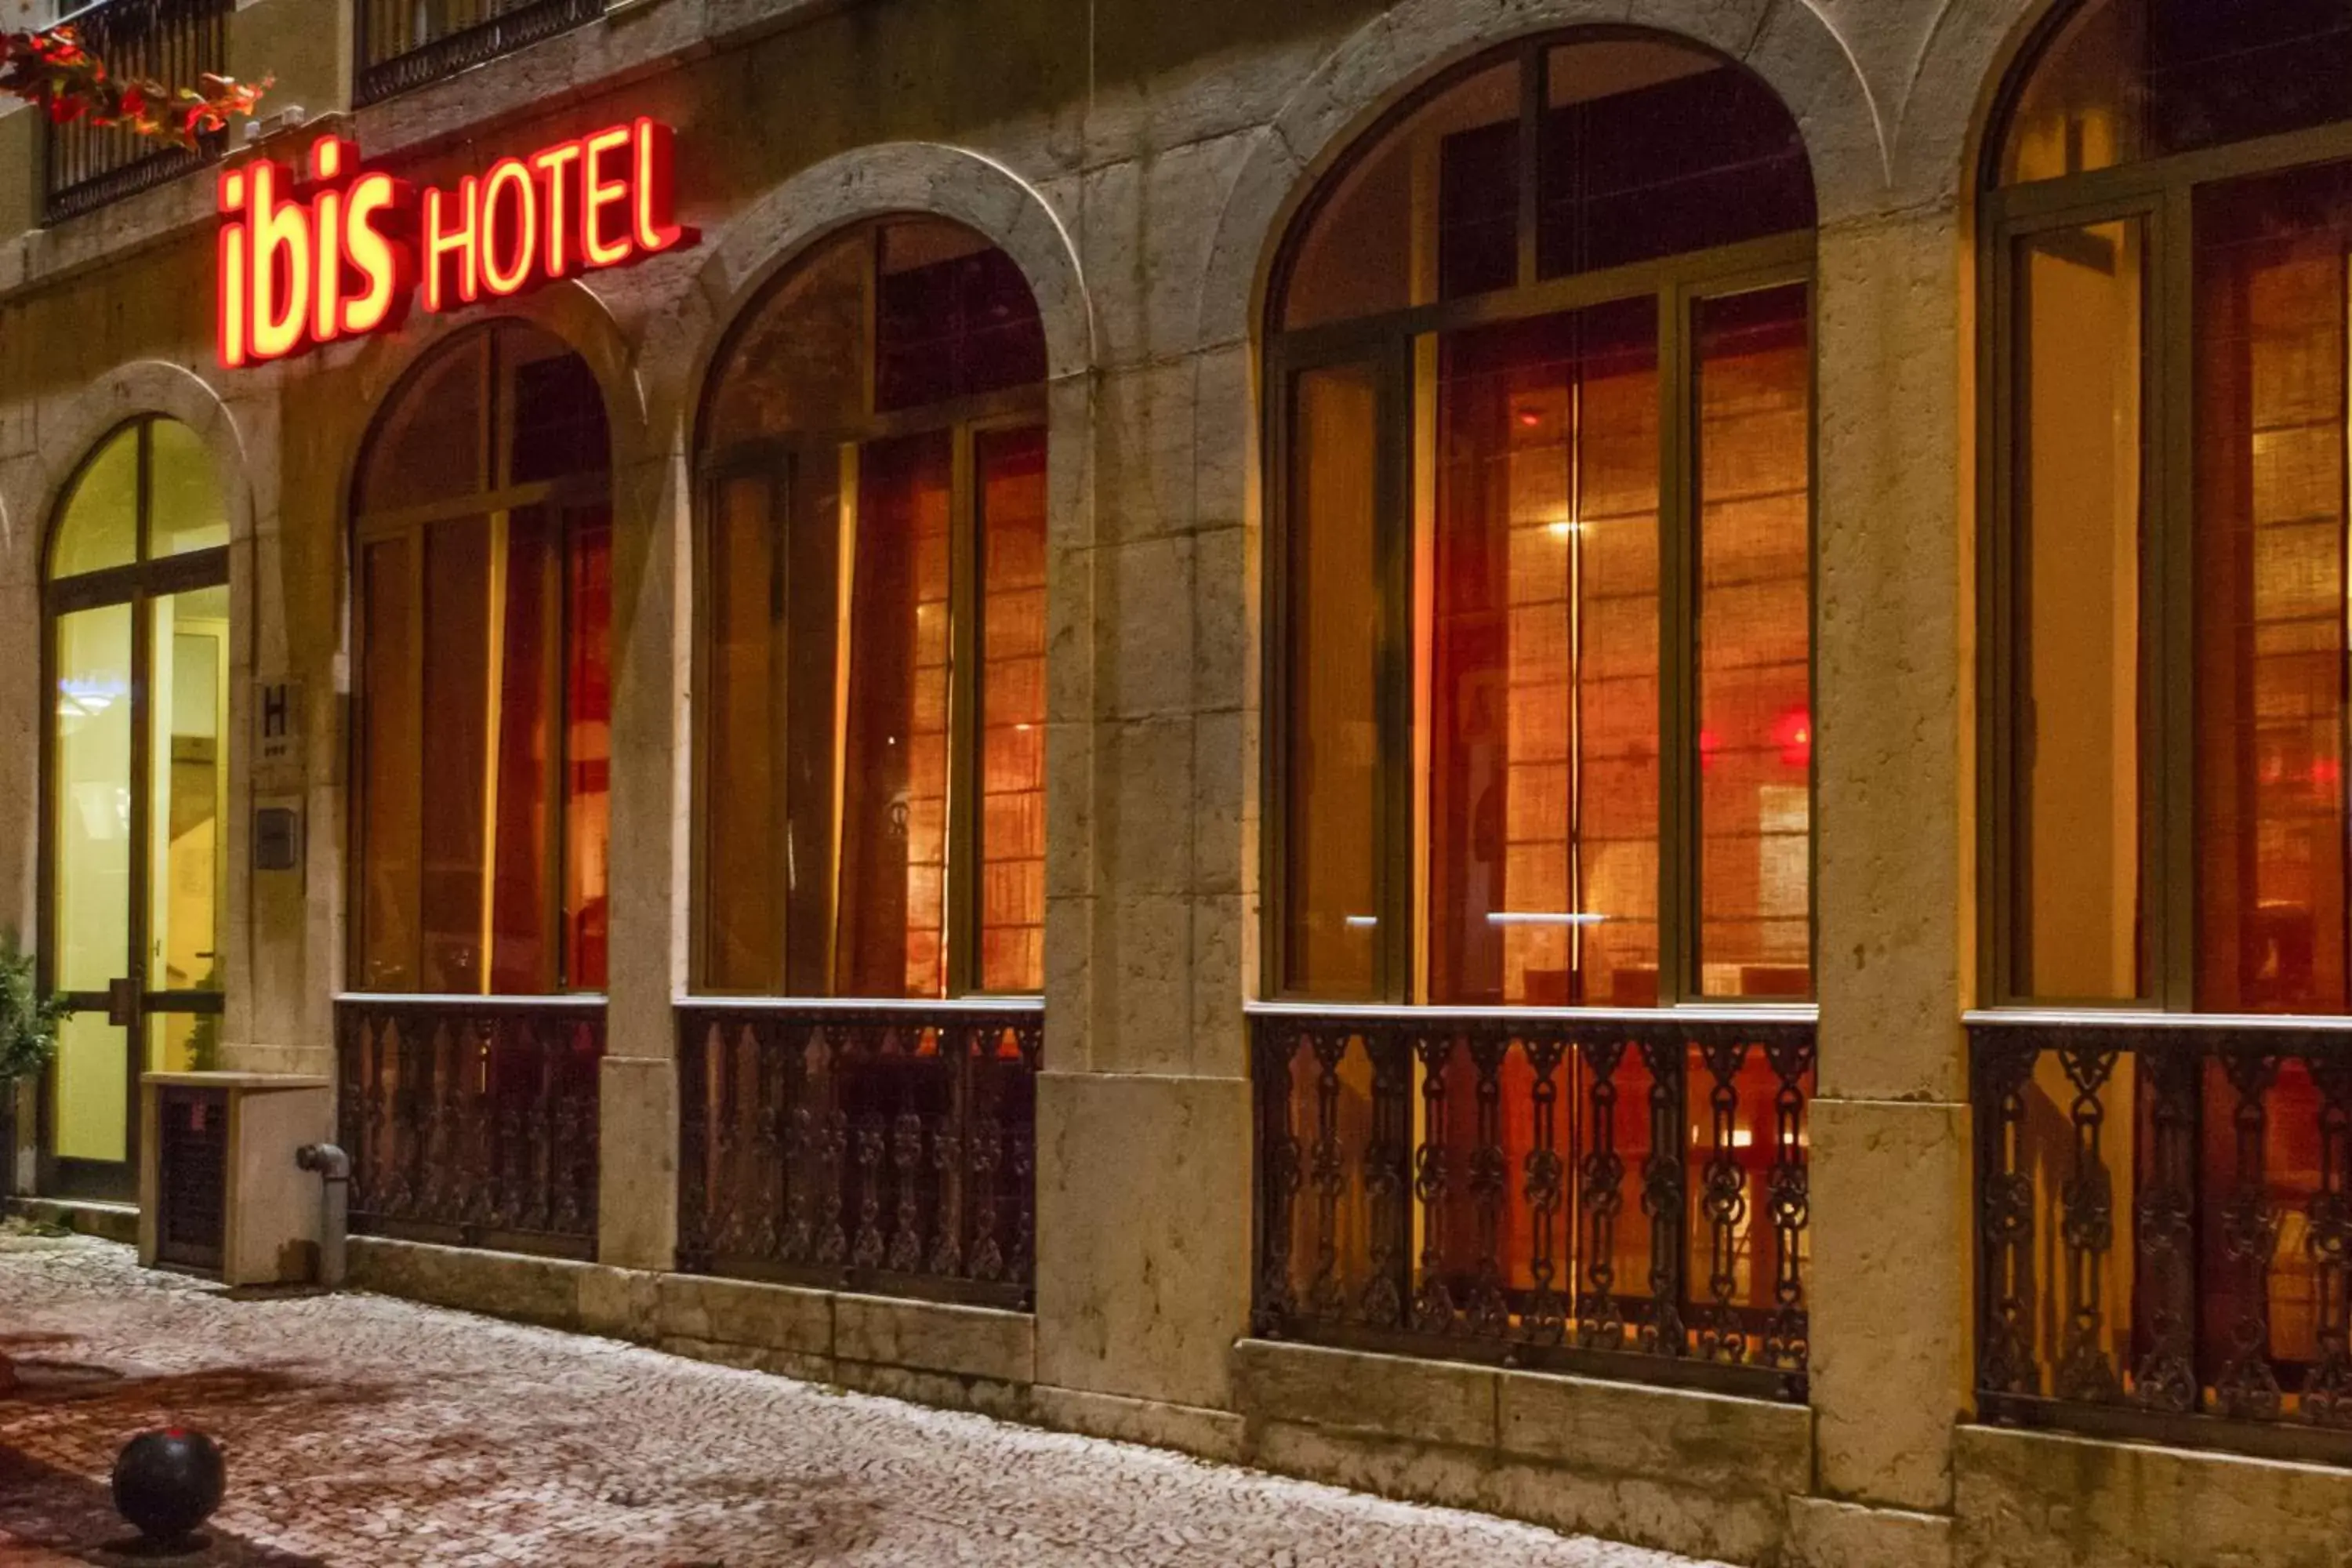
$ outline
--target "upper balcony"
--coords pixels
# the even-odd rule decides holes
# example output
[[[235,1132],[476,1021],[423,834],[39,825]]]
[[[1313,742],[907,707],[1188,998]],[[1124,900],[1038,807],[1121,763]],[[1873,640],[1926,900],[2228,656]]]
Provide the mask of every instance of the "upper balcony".
[[[342,0],[287,0],[241,15],[235,0],[100,0],[98,5],[59,15],[113,73],[152,79],[169,87],[192,86],[205,72],[276,81],[261,110],[265,120],[299,109],[313,119],[345,107],[362,108],[425,87],[599,18],[606,0],[352,0],[347,42],[319,35],[320,14]],[[0,174],[0,229],[55,226],[169,184],[220,157],[236,132],[210,136],[193,150],[167,146],[124,131],[79,123],[50,124],[37,111],[25,110],[20,139],[0,138],[12,166]],[[20,169],[27,184],[21,203],[4,199]]]
[[[235,0],[103,0],[102,4],[68,16],[86,46],[116,74],[152,79],[170,86],[193,85],[203,73],[226,73],[228,60],[227,32]],[[175,178],[216,157],[226,139],[215,134],[189,150],[141,138],[124,128],[100,128],[77,121],[46,126],[41,141],[41,216],[46,224],[73,217]]]
[[[604,0],[355,0],[353,107],[362,107],[441,79],[595,19],[604,12]]]

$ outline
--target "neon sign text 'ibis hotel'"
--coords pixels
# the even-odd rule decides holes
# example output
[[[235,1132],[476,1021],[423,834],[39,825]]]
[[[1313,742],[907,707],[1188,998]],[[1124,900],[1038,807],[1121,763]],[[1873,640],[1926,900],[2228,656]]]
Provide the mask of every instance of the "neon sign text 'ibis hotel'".
[[[695,241],[695,232],[673,222],[672,132],[665,124],[641,118],[518,156],[500,158],[483,174],[464,175],[454,189],[415,187],[381,169],[362,169],[354,142],[330,136],[312,144],[307,181],[287,167],[264,159],[225,170],[219,179],[217,350],[222,364],[233,368],[285,358],[310,347],[394,327],[414,303],[436,313],[518,293],[541,282],[628,263]]]

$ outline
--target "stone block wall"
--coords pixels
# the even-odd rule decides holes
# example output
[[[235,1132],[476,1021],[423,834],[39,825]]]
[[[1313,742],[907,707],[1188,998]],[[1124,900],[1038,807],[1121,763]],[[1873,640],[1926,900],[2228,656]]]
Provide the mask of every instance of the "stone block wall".
[[[511,302],[583,354],[604,387],[616,449],[612,951],[599,1266],[359,1244],[355,1264],[372,1286],[761,1365],[1763,1563],[2316,1563],[2342,1517],[2334,1472],[2086,1446],[1969,1427],[1970,1236],[1963,1009],[1975,999],[1971,154],[1994,84],[2045,0],[645,0],[504,59],[353,113],[342,0],[257,0],[236,13],[236,70],[273,71],[310,121],[262,144],[289,159],[325,123],[425,182],[632,113],[678,128],[681,212],[705,243]],[[1812,1116],[1811,1405],[1797,1409],[1507,1371],[1380,1361],[1247,1341],[1253,1177],[1245,1005],[1258,986],[1263,498],[1257,346],[1265,280],[1286,226],[1350,140],[1432,72],[1547,28],[1632,24],[1697,39],[1753,68],[1799,117],[1821,198],[1817,364],[1820,1096]],[[677,1278],[673,1001],[686,990],[694,416],[710,360],[734,313],[797,248],[845,221],[901,210],[949,215],[986,233],[1023,267],[1047,323],[1050,444],[1046,1072],[1039,1092],[1037,1312],[1017,1317]],[[38,902],[39,592],[44,534],[75,463],[118,420],[152,411],[190,423],[212,452],[233,521],[234,731],[250,733],[253,681],[304,681],[306,858],[299,872],[233,876],[226,1052],[233,1065],[330,1070],[333,996],[342,985],[350,654],[346,500],[370,418],[399,375],[460,319],[231,374],[210,356],[211,185],[192,177],[51,229],[39,228],[33,124],[0,111],[0,920],[29,923]],[[235,823],[255,798],[234,773]]]

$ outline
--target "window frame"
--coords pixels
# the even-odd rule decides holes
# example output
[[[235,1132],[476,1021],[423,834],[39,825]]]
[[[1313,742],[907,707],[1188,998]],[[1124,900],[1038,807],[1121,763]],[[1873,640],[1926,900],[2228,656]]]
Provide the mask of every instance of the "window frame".
[[[406,542],[409,597],[406,636],[412,654],[404,671],[417,731],[414,750],[421,759],[425,724],[425,681],[426,542],[434,524],[478,518],[487,527],[529,507],[545,507],[561,527],[556,626],[544,657],[552,664],[549,720],[554,741],[546,758],[549,858],[542,895],[554,947],[552,985],[543,994],[484,991],[492,1000],[521,994],[539,1001],[605,995],[576,986],[572,972],[576,962],[566,903],[571,764],[570,650],[574,612],[570,586],[579,512],[603,509],[616,526],[611,430],[608,413],[604,467],[544,480],[500,483],[510,460],[516,398],[501,345],[519,330],[543,335],[577,357],[577,349],[528,321],[501,317],[479,323],[436,343],[409,365],[371,416],[353,471],[346,539],[351,613],[349,668],[352,670],[347,739],[350,780],[345,812],[345,994],[371,997],[435,997],[441,993],[378,990],[365,984],[366,924],[364,886],[370,766],[364,679],[368,651],[365,565],[367,546],[394,540]],[[376,441],[388,433],[388,418],[438,363],[476,334],[484,337],[476,489],[431,501],[372,510],[363,507],[363,489]],[[494,782],[496,758],[485,761]],[[496,868],[485,867],[486,886]]]
[[[1538,274],[1538,125],[1546,105],[1546,59],[1552,47],[1590,40],[1663,37],[1653,29],[1610,27],[1546,33],[1476,57],[1408,93],[1324,173],[1288,228],[1266,297],[1262,355],[1263,637],[1259,944],[1262,1001],[1279,1005],[1454,1007],[1425,1002],[1430,895],[1425,837],[1417,820],[1430,778],[1429,735],[1415,715],[1428,654],[1415,646],[1415,346],[1439,334],[1652,297],[1658,306],[1659,458],[1659,781],[1657,1001],[1642,1016],[1696,1007],[1759,1010],[1811,1005],[1819,985],[1819,760],[1808,763],[1808,952],[1813,984],[1806,998],[1707,997],[1699,976],[1699,903],[1704,849],[1699,821],[1697,408],[1694,317],[1700,301],[1796,286],[1806,290],[1808,346],[1808,702],[1819,713],[1819,294],[1815,226],[1619,267],[1543,279]],[[1380,627],[1375,638],[1377,720],[1375,911],[1380,923],[1372,996],[1340,1001],[1289,985],[1286,871],[1291,797],[1285,763],[1290,732],[1292,442],[1297,384],[1304,373],[1341,364],[1368,364],[1378,378],[1375,550],[1381,576]],[[1358,156],[1446,89],[1516,55],[1521,64],[1517,277],[1507,288],[1296,329],[1279,326],[1291,273],[1317,216]],[[1603,1005],[1555,1008],[1511,1003],[1511,1014],[1622,1012]]]
[[[230,636],[236,636],[232,553],[237,545],[227,491],[213,479],[232,532],[228,542],[173,554],[152,554],[153,431],[160,423],[187,423],[152,410],[132,415],[110,427],[79,456],[48,517],[39,552],[40,712],[37,731],[35,920],[37,979],[45,991],[56,988],[59,953],[58,878],[60,868],[58,701],[60,627],[67,616],[121,605],[131,616],[130,743],[127,767],[138,809],[130,814],[127,857],[131,868],[152,866],[154,603],[180,595],[218,587],[232,595]],[[79,1011],[114,1015],[133,1064],[127,1074],[125,1166],[134,1173],[141,1159],[140,1078],[148,1059],[150,1020],[173,1013],[218,1018],[225,1013],[231,925],[226,902],[216,910],[215,990],[153,987],[143,963],[131,962],[128,994],[120,999],[104,991],[73,991],[66,998]],[[85,481],[102,456],[126,437],[134,443],[134,525],[131,561],[60,577],[52,565]],[[102,1168],[114,1163],[55,1153],[58,1068],[54,1061],[37,1077],[33,1129],[39,1190],[109,1194]],[[126,899],[125,956],[152,952],[154,895],[144,876],[133,874]],[[235,788],[225,780],[222,793],[231,814],[236,810]],[[235,713],[234,686],[222,693],[225,711]]]
[[[831,245],[856,242],[867,251],[863,321],[863,416],[838,427],[761,434],[719,446],[698,439],[694,461],[691,690],[708,691],[713,656],[710,601],[711,543],[722,487],[730,480],[757,475],[790,492],[799,468],[818,453],[836,461],[841,451],[881,440],[946,433],[951,443],[949,561],[950,666],[943,984],[941,997],[848,997],[833,985],[838,949],[840,866],[835,863],[824,937],[826,992],[813,998],[789,989],[789,906],[782,912],[771,971],[778,982],[761,989],[726,988],[710,984],[712,830],[710,726],[698,722],[690,748],[688,994],[697,998],[948,1005],[971,998],[1030,1000],[1040,993],[980,988],[980,781],[982,524],[974,451],[979,437],[993,431],[1035,427],[1046,434],[1050,472],[1052,434],[1046,380],[903,408],[877,410],[879,237],[892,221],[956,222],[935,214],[880,214],[816,241],[780,266],[731,324],[701,395],[699,423],[708,427],[735,346],[762,316],[788,279]],[[783,602],[772,611],[772,664],[788,647],[791,555],[788,534],[778,552]],[[836,605],[836,637],[848,637],[852,604],[845,598]],[[857,503],[853,491],[840,502],[854,540]],[[780,736],[786,693],[778,689],[769,700]],[[832,807],[837,823],[843,805],[837,786]],[[845,760],[833,758],[837,781]]]
[[[2049,16],[2011,68],[1981,150],[1977,202],[1977,609],[1978,984],[1986,1009],[2195,1014],[2198,944],[2195,720],[2196,335],[2194,199],[2200,186],[2352,160],[2352,119],[2034,182],[2001,185],[2001,165],[2020,103],[2048,47],[2082,8],[2066,5]],[[2020,488],[2017,378],[2022,360],[2016,262],[2019,242],[2039,233],[2114,221],[2140,223],[2147,258],[2143,292],[2139,701],[2140,970],[2144,979],[2136,997],[2084,999],[2021,994],[2015,988],[2019,856],[2016,794]]]

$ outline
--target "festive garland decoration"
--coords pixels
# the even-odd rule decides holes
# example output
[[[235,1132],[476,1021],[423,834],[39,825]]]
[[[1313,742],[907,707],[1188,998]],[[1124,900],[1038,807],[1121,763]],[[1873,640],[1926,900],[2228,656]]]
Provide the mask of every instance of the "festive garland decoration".
[[[204,134],[223,129],[233,115],[252,116],[263,93],[274,84],[274,77],[245,84],[214,73],[201,73],[194,87],[168,87],[148,79],[115,75],[80,42],[76,29],[68,24],[43,31],[0,31],[0,91],[41,105],[55,124],[80,121],[97,127],[121,127],[142,137],[193,149]]]

